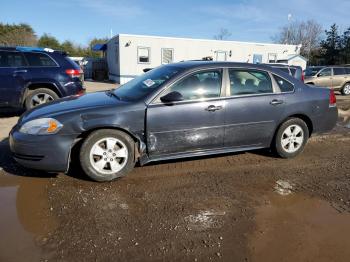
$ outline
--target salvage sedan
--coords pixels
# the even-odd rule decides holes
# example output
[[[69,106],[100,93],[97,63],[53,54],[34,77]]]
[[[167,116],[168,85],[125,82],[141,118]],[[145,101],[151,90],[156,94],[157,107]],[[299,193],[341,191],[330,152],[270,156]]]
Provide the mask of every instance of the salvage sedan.
[[[152,70],[113,90],[70,97],[40,106],[24,114],[10,133],[10,147],[17,162],[26,167],[54,172],[64,172],[68,170],[71,159],[71,152],[78,151],[82,169],[92,179],[98,181],[108,181],[124,176],[131,171],[137,161],[141,166],[152,161],[199,156],[264,148],[272,148],[281,158],[291,158],[302,152],[311,134],[329,131],[335,126],[338,116],[334,91],[323,88],[311,88],[281,71],[265,65],[242,64],[223,62],[192,61],[165,65]]]

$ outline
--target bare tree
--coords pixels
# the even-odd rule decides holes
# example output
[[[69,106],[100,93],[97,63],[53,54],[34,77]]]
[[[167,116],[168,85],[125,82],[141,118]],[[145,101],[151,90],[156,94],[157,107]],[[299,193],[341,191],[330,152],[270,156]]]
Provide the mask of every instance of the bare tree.
[[[214,35],[214,39],[219,40],[227,40],[232,34],[229,30],[225,28],[221,28],[218,34],[216,35]]]
[[[301,55],[306,56],[304,57],[310,58],[310,55],[313,50],[319,47],[319,45],[323,31],[322,26],[314,20],[310,20],[306,21],[297,22],[297,21],[287,25],[283,26],[277,34],[272,38],[276,43],[302,45],[301,50]]]

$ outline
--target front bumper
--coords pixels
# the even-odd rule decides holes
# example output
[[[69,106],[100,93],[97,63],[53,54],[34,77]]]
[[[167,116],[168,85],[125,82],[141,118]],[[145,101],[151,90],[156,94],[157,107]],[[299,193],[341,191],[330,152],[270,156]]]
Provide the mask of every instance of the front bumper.
[[[24,134],[14,128],[11,132],[9,140],[10,144],[10,148],[13,154],[14,159],[21,165],[25,167],[50,172],[67,172],[69,165],[71,149],[77,136],[74,135],[62,135],[58,134],[52,135],[44,135],[40,136]]]

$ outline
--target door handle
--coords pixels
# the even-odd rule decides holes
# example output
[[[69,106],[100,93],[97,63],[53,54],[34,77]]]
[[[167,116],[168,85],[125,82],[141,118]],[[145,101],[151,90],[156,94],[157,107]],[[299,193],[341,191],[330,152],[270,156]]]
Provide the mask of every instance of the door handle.
[[[216,110],[220,110],[224,107],[220,106],[211,105],[209,106],[204,110],[211,112],[218,111]]]
[[[270,104],[273,105],[279,105],[284,103],[284,101],[283,100],[279,100],[275,99],[271,101]]]
[[[14,71],[14,74],[23,73],[27,73],[27,70],[18,70]]]

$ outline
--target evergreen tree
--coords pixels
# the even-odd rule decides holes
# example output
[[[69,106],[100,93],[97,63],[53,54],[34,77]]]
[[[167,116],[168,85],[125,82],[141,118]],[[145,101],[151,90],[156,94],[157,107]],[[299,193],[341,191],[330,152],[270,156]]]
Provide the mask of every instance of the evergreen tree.
[[[38,46],[41,47],[46,48],[50,48],[55,50],[59,50],[61,49],[61,45],[57,39],[56,38],[45,33],[45,34],[40,37],[38,41]]]
[[[341,49],[341,37],[339,36],[338,27],[336,24],[333,24],[330,29],[329,31],[325,31],[326,35],[326,39],[322,41],[321,42],[321,46],[323,50],[322,54],[323,56],[324,63],[328,65],[335,65],[340,63],[341,62],[339,57]]]

